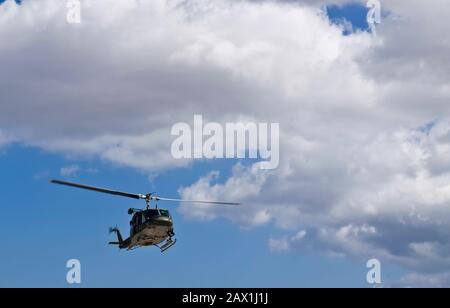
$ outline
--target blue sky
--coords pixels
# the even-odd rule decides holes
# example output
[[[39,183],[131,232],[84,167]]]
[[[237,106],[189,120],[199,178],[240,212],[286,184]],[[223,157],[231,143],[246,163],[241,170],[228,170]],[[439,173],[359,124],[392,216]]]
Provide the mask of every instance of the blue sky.
[[[327,13],[330,19],[334,22],[341,25],[343,20],[349,21],[352,25],[354,30],[361,30],[368,31],[367,17],[368,9],[364,6],[363,6],[358,3],[349,3],[351,4],[339,5],[331,5],[327,7]]]
[[[0,74],[0,122],[0,231],[4,238],[1,249],[0,287],[67,287],[65,263],[70,259],[81,260],[83,287],[366,287],[367,256],[382,252],[382,274],[384,286],[394,284],[409,273],[402,264],[418,270],[436,269],[435,260],[445,259],[447,241],[435,246],[447,233],[446,224],[423,224],[423,217],[446,217],[440,212],[428,213],[435,199],[446,200],[446,195],[428,200],[414,184],[424,168],[432,168],[426,187],[437,189],[436,194],[445,192],[446,154],[423,167],[420,159],[403,154],[402,148],[417,146],[412,153],[422,153],[422,145],[433,147],[435,142],[445,142],[446,127],[440,119],[422,135],[415,130],[448,110],[446,100],[424,91],[417,94],[414,80],[403,80],[417,62],[414,54],[403,56],[397,30],[409,31],[409,27],[382,25],[389,44],[376,50],[371,42],[374,38],[366,33],[340,33],[313,10],[275,5],[266,11],[253,3],[233,13],[249,12],[271,19],[273,32],[262,29],[269,23],[257,18],[244,21],[218,9],[200,23],[180,21],[167,10],[162,13],[147,3],[154,18],[148,18],[122,4],[128,11],[111,19],[102,17],[104,7],[90,8],[87,26],[79,27],[65,24],[64,14],[43,16],[30,9],[33,21],[43,23],[39,27],[15,17],[16,28],[0,32],[11,45],[0,50],[0,65],[12,68],[14,78]],[[106,243],[114,238],[107,229],[117,224],[127,235],[129,218],[127,208],[144,206],[133,200],[51,185],[47,180],[57,178],[138,193],[156,192],[161,196],[178,197],[180,187],[190,187],[209,172],[220,170],[219,183],[243,179],[231,172],[236,160],[215,160],[173,169],[165,158],[160,133],[167,131],[167,122],[192,119],[192,110],[200,110],[213,119],[226,120],[247,116],[272,121],[272,116],[287,128],[280,167],[268,181],[260,184],[261,195],[247,197],[252,203],[251,214],[258,214],[257,204],[266,209],[273,206],[271,222],[247,228],[222,217],[209,221],[194,221],[182,214],[175,204],[166,204],[174,216],[177,244],[164,255],[152,247],[124,253]],[[342,6],[328,6],[327,12],[331,21],[340,25],[345,18],[358,30],[367,30],[367,8],[356,3]],[[145,25],[160,22],[166,31],[141,41],[139,24],[116,25],[110,21],[135,21],[134,17]],[[289,251],[275,252],[269,249],[269,238],[289,238]],[[301,230],[313,230],[302,246],[291,238]],[[408,203],[409,197],[425,201],[414,208],[420,210],[415,222]],[[408,126],[416,142],[413,146],[402,139]],[[62,177],[60,169],[76,165],[79,171]],[[326,256],[330,251],[354,256],[345,258]],[[427,62],[432,69],[446,53]],[[149,168],[154,161],[165,166],[163,171]],[[198,28],[212,36],[197,40]],[[426,260],[421,249],[439,254]],[[379,207],[379,217],[370,216],[374,204]],[[414,232],[418,230],[425,243],[417,243]],[[104,26],[100,32],[92,31],[96,21]],[[29,70],[22,69],[22,57],[27,57]],[[288,215],[306,214],[293,223]],[[425,111],[418,98],[430,101]],[[154,182],[149,182],[149,173],[159,173]],[[426,89],[433,89],[439,82],[433,79]],[[443,85],[435,93],[450,94]],[[223,185],[217,190],[233,194]],[[243,164],[249,167],[252,162],[244,159]],[[324,229],[330,236],[319,236]],[[120,40],[132,43],[130,48]]]
[[[15,2],[20,4],[22,1],[23,0],[15,0]],[[0,4],[6,1],[7,0],[0,0]]]

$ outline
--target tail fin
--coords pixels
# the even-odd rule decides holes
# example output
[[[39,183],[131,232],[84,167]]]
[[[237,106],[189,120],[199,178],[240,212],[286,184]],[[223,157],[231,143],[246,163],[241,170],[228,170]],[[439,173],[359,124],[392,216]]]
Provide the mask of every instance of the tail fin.
[[[123,239],[121,235],[120,230],[117,228],[119,227],[109,228],[109,233],[111,233],[115,232],[117,236],[118,240],[118,242],[110,242],[109,244],[122,246],[123,244]]]

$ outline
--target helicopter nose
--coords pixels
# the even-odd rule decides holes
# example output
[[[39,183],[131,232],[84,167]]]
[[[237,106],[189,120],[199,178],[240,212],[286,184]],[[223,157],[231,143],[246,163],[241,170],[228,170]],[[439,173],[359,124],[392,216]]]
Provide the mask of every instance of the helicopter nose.
[[[160,216],[162,217],[158,217],[154,220],[155,222],[156,223],[162,226],[171,226],[173,225],[172,220],[168,217],[164,217]]]

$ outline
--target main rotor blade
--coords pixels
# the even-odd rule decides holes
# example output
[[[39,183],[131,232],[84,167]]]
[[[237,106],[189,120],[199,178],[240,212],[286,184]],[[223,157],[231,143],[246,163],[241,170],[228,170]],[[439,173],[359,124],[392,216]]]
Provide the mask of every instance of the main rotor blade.
[[[156,201],[169,201],[187,203],[196,203],[207,204],[226,205],[240,205],[240,203],[236,203],[220,202],[205,201],[191,200],[175,199],[169,198],[165,198],[154,196],[152,196],[152,199]]]
[[[113,195],[126,197],[136,199],[145,199],[146,197],[145,195],[137,194],[133,194],[125,192],[116,191],[108,189],[101,188],[90,186],[74,183],[64,181],[56,180],[51,180],[50,182],[54,184],[57,184],[67,186],[84,189],[99,192]]]

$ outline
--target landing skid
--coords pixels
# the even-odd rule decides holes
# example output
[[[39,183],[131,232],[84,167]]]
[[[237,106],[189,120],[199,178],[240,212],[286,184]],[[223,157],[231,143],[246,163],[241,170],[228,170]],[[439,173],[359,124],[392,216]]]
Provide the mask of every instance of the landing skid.
[[[167,240],[166,241],[162,246],[156,245],[154,245],[158,247],[159,249],[160,247],[161,253],[163,253],[175,245],[177,241],[176,239],[174,240],[172,240],[171,238]]]

